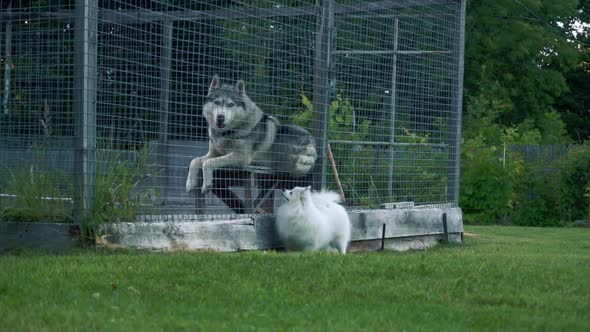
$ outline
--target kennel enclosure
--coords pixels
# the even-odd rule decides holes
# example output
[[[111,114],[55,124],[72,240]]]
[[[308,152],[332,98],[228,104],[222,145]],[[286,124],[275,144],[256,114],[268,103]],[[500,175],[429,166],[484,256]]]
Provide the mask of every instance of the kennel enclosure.
[[[217,73],[225,83],[232,85],[239,79],[245,80],[246,94],[266,113],[283,122],[305,128],[315,139],[318,158],[306,181],[316,189],[341,190],[348,210],[417,209],[458,209],[465,0],[407,0],[357,1],[353,0],[161,1],[77,1],[16,2],[3,6],[0,15],[1,80],[0,145],[0,190],[2,207],[29,207],[42,211],[40,218],[70,215],[77,224],[89,218],[107,222],[145,221],[166,217],[170,220],[227,220],[269,213],[280,203],[279,187],[300,182],[276,177],[272,169],[235,167],[217,174],[217,187],[235,186],[230,197],[252,208],[238,212],[212,192],[205,194],[199,214],[195,214],[195,195],[185,191],[187,168],[193,158],[207,154],[207,123],[201,113],[211,78]]]

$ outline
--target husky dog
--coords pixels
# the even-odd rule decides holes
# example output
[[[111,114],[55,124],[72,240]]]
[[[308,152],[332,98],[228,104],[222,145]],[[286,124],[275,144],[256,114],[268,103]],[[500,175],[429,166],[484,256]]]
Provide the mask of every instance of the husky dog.
[[[315,164],[317,154],[313,137],[303,128],[293,125],[281,124],[275,117],[265,114],[246,94],[244,81],[238,80],[234,86],[221,85],[219,77],[215,75],[210,84],[206,101],[203,107],[203,114],[208,124],[209,150],[205,156],[195,158],[190,163],[186,186],[187,192],[196,189],[200,184],[200,174],[202,169],[202,193],[208,192],[212,188],[213,170],[230,166],[244,166],[253,165],[271,167],[276,173],[283,173],[295,178],[300,178],[308,174]]]
[[[341,254],[345,254],[350,237],[351,229],[349,218],[344,208],[339,204],[341,196],[332,192],[311,193],[311,187],[296,187],[292,190],[284,190],[282,194],[287,201],[276,212],[276,223],[277,233],[286,246],[287,250],[314,250],[330,248],[337,249]]]

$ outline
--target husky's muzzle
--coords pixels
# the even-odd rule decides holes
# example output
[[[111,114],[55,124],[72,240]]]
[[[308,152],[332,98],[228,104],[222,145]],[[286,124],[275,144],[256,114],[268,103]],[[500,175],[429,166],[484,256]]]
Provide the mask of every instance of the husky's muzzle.
[[[225,122],[225,115],[222,114],[218,114],[216,118],[216,124],[217,128],[221,129],[225,127],[226,123]]]

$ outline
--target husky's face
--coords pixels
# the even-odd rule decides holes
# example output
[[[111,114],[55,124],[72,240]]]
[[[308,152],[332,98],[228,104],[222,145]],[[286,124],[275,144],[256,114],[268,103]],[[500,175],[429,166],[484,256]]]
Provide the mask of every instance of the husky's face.
[[[291,190],[285,189],[283,190],[282,195],[287,201],[293,201],[300,200],[304,197],[306,193],[311,192],[311,186],[307,186],[309,187],[295,187]]]
[[[221,86],[219,78],[216,74],[210,85],[206,101],[203,108],[203,113],[210,127],[220,131],[224,131],[232,128],[232,124],[235,120],[239,120],[244,115],[245,111],[244,99],[245,95],[244,84],[241,80],[237,82],[235,87],[225,85]]]

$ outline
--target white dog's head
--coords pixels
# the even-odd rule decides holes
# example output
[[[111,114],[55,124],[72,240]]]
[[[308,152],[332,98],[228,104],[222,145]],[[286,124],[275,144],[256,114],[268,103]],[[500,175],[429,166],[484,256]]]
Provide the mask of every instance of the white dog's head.
[[[304,196],[310,193],[311,193],[311,186],[307,186],[309,187],[295,187],[291,190],[285,189],[283,190],[282,195],[288,202],[294,202],[301,201],[302,203]]]

